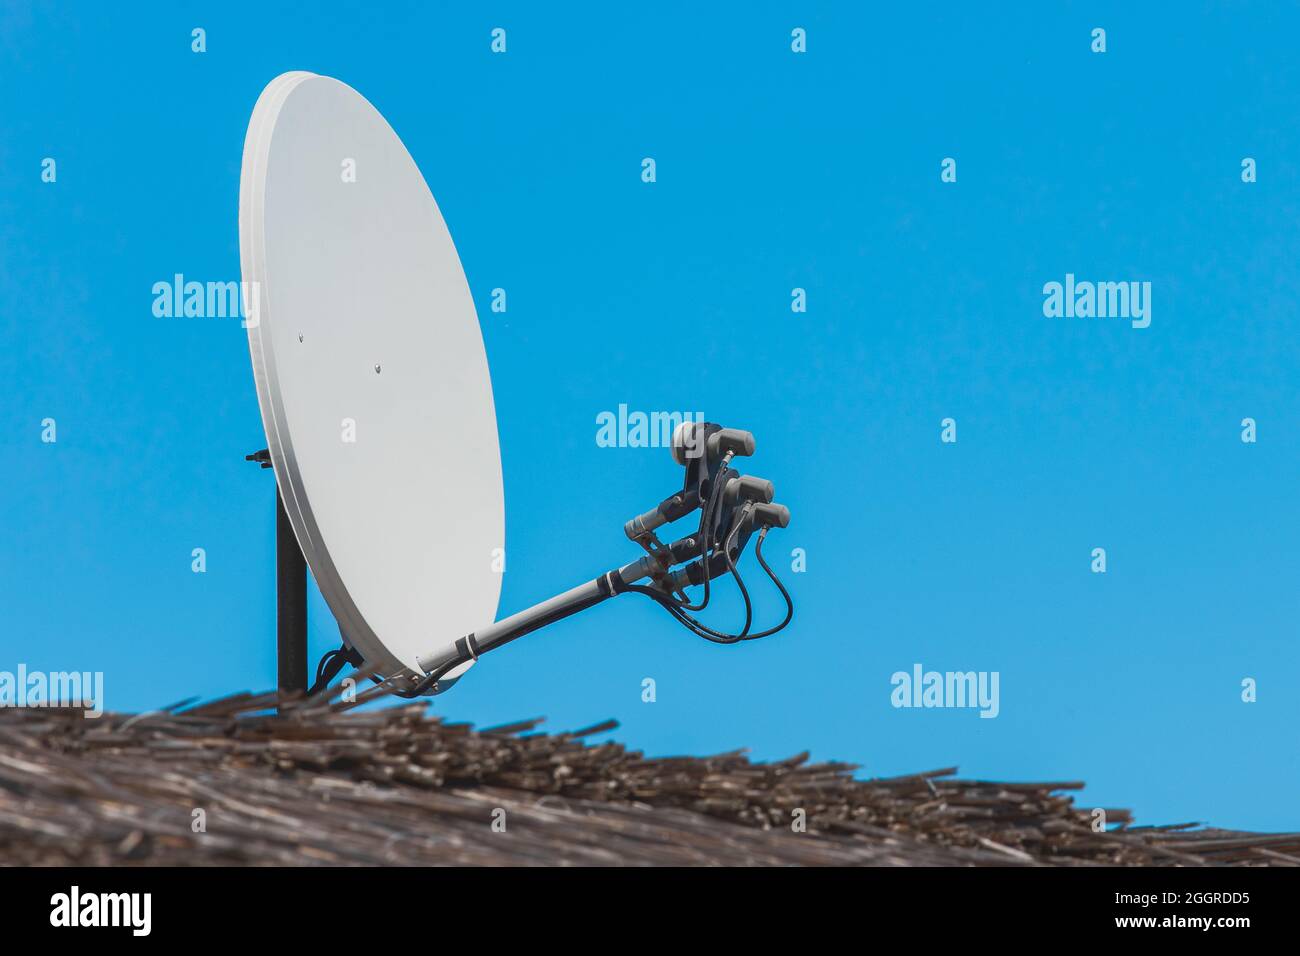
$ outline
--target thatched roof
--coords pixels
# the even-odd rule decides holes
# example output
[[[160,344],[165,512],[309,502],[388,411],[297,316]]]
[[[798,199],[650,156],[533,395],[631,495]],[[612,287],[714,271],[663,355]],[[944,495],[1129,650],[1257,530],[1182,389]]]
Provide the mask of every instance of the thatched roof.
[[[1265,835],[1203,829],[1132,827],[1126,810],[1107,811],[1120,830],[1093,832],[1090,811],[1076,808],[1067,794],[1083,785],[1075,782],[1001,783],[957,779],[955,767],[890,779],[855,780],[851,764],[808,763],[806,753],[776,763],[753,763],[739,751],[714,756],[649,759],[616,743],[586,744],[583,739],[614,728],[613,721],[572,733],[532,734],[538,720],[482,731],[432,718],[424,704],[363,711],[317,699],[268,714],[274,697],[241,695],[197,707],[86,719],[76,712],[33,709],[0,709],[0,861],[24,864],[831,864],[939,865],[1108,864],[1300,864],[1300,834]],[[791,831],[798,810],[806,816],[807,832]]]

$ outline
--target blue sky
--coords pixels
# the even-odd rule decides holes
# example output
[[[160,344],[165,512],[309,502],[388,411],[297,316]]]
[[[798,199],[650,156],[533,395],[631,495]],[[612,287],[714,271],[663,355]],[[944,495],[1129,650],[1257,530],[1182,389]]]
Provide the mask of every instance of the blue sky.
[[[795,3],[584,10],[497,3],[462,13],[426,5],[164,4],[127,9],[6,3],[0,18],[0,598],[0,668],[104,670],[109,708],[136,709],[274,684],[273,480],[242,458],[264,445],[244,332],[233,319],[155,319],[150,287],[178,273],[201,281],[238,279],[237,193],[243,133],[260,88],[284,70],[313,70],[351,83],[385,114],[418,162],[448,221],[478,305],[495,386],[506,487],[509,564],[500,605],[503,616],[635,557],[620,526],[681,483],[665,450],[598,448],[596,414],[617,409],[696,411],[759,436],[751,471],[772,479],[795,519],[768,544],[798,603],[791,629],[752,646],[716,647],[689,636],[646,600],[622,597],[489,656],[434,710],[483,725],[543,714],[556,731],[615,716],[620,740],[655,755],[748,747],[761,760],[808,750],[882,776],[955,765],[968,777],[1087,780],[1083,806],[1130,806],[1142,823],[1200,820],[1247,828],[1298,829],[1299,381],[1296,13],[1256,4],[1170,13],[1118,4],[910,10]],[[890,676],[913,667],[1000,672],[1000,713],[892,708]],[[1151,327],[1116,319],[1044,318],[1042,285],[1065,278],[1152,282]],[[312,659],[338,643],[328,607],[312,595]],[[491,28],[507,29],[507,54],[489,52]],[[508,313],[488,310],[492,288],[508,290]],[[792,28],[808,30],[808,53],[790,52]],[[957,420],[957,444],[940,443],[943,418]],[[207,549],[207,573],[191,573],[192,548]],[[808,312],[790,311],[793,287],[807,289]],[[1107,52],[1090,52],[1092,28],[1107,29]],[[207,53],[191,53],[192,28],[207,30]],[[957,183],[939,181],[944,157],[957,160]],[[1258,182],[1241,182],[1242,158],[1257,160]],[[1241,442],[1242,418],[1257,420],[1258,442]],[[789,573],[794,547],[806,549],[807,571]],[[1090,572],[1095,547],[1107,549],[1107,573]],[[41,182],[42,158],[57,160],[57,182]],[[642,678],[657,680],[657,702],[641,702]],[[781,611],[753,573],[763,612]],[[645,156],[657,160],[657,183],[639,178]],[[58,442],[41,443],[45,417],[57,420]],[[1242,679],[1257,680],[1257,702],[1241,701]]]

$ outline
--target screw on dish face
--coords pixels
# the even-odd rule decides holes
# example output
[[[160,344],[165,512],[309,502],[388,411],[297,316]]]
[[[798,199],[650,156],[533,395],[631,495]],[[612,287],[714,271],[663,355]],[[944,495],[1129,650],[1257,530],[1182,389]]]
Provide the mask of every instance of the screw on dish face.
[[[381,366],[380,364],[376,364],[374,368],[375,368],[375,371],[378,375],[381,371]]]

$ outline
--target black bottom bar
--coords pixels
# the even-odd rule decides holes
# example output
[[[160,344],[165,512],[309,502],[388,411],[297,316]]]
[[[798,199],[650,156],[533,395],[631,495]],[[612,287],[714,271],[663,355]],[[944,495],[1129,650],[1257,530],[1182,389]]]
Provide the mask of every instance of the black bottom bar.
[[[782,899],[798,914],[840,936],[900,940],[908,952],[1067,951],[1096,940],[1128,939],[1142,947],[1186,951],[1189,941],[1206,940],[1215,952],[1258,951],[1265,941],[1294,937],[1295,877],[1279,869],[891,869],[835,870],[760,869],[696,870],[481,869],[427,870],[413,880],[408,870],[376,868],[141,869],[122,867],[98,870],[43,868],[0,871],[7,943],[46,931],[68,940],[68,928],[57,928],[58,894],[150,892],[150,936],[192,948],[194,938],[246,947],[251,939],[262,949],[333,946],[349,925],[320,901],[344,899],[351,913],[418,911],[433,895],[456,900],[455,918],[471,926],[491,926],[494,942],[536,949],[539,934],[562,929],[580,917],[583,933],[597,939],[655,940],[658,929],[646,924],[629,929],[627,908],[608,901],[708,899],[709,909],[697,932],[725,936],[732,948],[759,951],[770,939],[772,922],[755,909],[765,900]],[[88,930],[89,939],[132,939],[130,927]],[[491,835],[485,822],[483,840],[510,841],[509,831]],[[579,917],[571,910],[575,898],[586,904]],[[508,902],[509,919],[501,920],[502,899]]]

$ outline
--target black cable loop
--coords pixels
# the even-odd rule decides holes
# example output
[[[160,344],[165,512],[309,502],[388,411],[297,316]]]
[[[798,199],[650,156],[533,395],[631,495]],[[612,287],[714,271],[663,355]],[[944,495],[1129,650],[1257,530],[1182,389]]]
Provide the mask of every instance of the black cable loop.
[[[350,663],[354,667],[360,667],[364,661],[359,654],[345,643],[338,648],[327,652],[318,661],[314,683],[306,692],[307,697],[312,696],[329,685],[338,674]]]
[[[793,602],[787,590],[762,556],[762,545],[770,526],[764,526],[760,532],[755,551],[756,557],[767,575],[777,587],[787,604],[787,614],[780,624],[755,634],[747,634],[748,627],[739,635],[724,634],[713,629],[680,610],[657,589],[636,585],[627,585],[626,590],[647,595],[669,611],[675,619],[695,635],[713,643],[724,644],[734,644],[744,640],[754,640],[772,635],[784,629],[793,617]],[[728,561],[729,566],[741,587],[748,603],[748,595],[732,562]],[[737,524],[728,535],[728,546],[734,533]],[[709,573],[706,565],[705,576]],[[730,556],[729,547],[726,554]]]
[[[756,634],[748,635],[744,640],[754,640],[774,634],[785,628],[791,621],[793,614],[793,602],[787,590],[766,562],[762,555],[762,546],[770,526],[764,526],[760,532],[755,548],[755,555],[760,565],[780,591],[787,605],[787,612],[785,617],[779,625]]]

